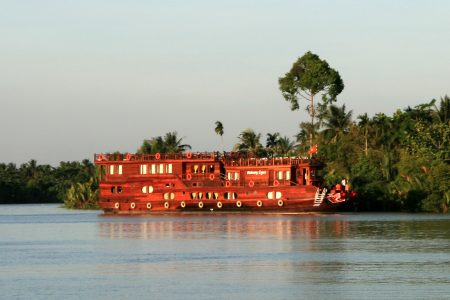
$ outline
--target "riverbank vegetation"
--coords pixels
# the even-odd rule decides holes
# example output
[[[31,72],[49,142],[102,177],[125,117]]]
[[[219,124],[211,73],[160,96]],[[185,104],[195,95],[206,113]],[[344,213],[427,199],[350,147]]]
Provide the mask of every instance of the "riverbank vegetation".
[[[0,204],[27,203],[63,203],[66,208],[96,208],[98,199],[97,190],[97,184],[94,164],[86,159],[81,162],[60,162],[59,166],[55,167],[48,165],[38,165],[36,160],[32,160],[18,167],[14,164],[10,163],[8,164],[0,163]]]

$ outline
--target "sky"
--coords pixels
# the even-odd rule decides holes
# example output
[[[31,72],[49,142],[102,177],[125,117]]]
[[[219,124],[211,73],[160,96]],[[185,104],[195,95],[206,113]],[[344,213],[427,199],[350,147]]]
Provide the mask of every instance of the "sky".
[[[450,0],[345,1],[230,0],[226,1],[112,0],[0,0],[0,162],[21,164],[35,158],[39,164],[57,165],[62,161],[93,159],[93,154],[118,151],[134,153],[144,140],[173,131],[196,151],[221,150],[220,138],[214,131],[216,121],[223,122],[225,150],[231,150],[241,132],[249,127],[262,135],[261,142],[265,144],[266,134],[277,132],[292,139],[299,130],[299,123],[310,119],[304,110],[291,111],[278,88],[278,81],[305,52],[312,51],[340,73],[346,87],[336,102],[353,111],[354,118],[366,112],[371,116],[380,112],[391,115],[397,110],[427,102],[450,94]]]

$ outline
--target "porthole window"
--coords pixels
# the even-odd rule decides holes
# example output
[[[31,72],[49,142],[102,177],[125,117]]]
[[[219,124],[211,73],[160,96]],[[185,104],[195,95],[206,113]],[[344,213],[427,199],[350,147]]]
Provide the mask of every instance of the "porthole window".
[[[117,192],[120,193],[122,192],[122,186],[118,186],[117,188]]]
[[[276,199],[280,199],[282,195],[282,193],[280,192],[276,192],[275,195]]]
[[[143,186],[141,190],[142,190],[142,193],[147,193],[147,186]]]
[[[197,199],[197,193],[196,192],[192,192],[190,196],[191,196],[191,199],[195,199],[193,200]]]
[[[113,186],[111,188],[111,193],[115,193],[116,192],[116,188],[117,187]]]
[[[274,195],[274,192],[268,192],[267,197],[269,199],[273,199],[274,197],[273,193]]]

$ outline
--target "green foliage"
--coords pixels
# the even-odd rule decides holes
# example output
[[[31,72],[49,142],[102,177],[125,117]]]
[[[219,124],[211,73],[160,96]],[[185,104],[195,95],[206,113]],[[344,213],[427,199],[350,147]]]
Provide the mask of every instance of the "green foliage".
[[[306,100],[308,104],[306,108],[311,118],[310,145],[313,144],[315,133],[314,119],[316,118],[316,111],[319,111],[319,119],[327,105],[335,101],[337,96],[344,90],[344,84],[338,72],[330,67],[326,61],[319,58],[319,56],[308,51],[294,63],[290,71],[278,80],[279,84],[279,88],[285,100],[291,104],[291,110],[296,110],[300,108],[299,100]],[[315,96],[322,93],[322,104],[315,103]]]
[[[79,182],[72,184],[66,193],[64,201],[64,207],[71,209],[98,209],[98,199],[99,195],[97,177],[93,177],[87,182],[81,183]]]
[[[263,155],[264,151],[264,149],[261,143],[260,144],[261,133],[257,134],[251,129],[246,129],[238,136],[239,142],[234,146],[234,150],[237,151],[243,152],[253,156],[259,156]]]
[[[219,135],[220,135],[221,139],[222,152],[223,150],[224,152],[224,145],[223,140],[224,128],[222,122],[218,121],[216,121],[215,124],[216,125],[215,129],[215,133]]]
[[[144,140],[142,146],[136,151],[141,154],[160,153],[176,153],[183,152],[191,148],[191,146],[187,144],[182,144],[183,138],[178,138],[178,133],[175,131],[166,133],[164,137],[159,136],[151,138],[150,140]]]
[[[0,203],[60,203],[64,202],[67,192],[74,184],[83,184],[90,181],[95,175],[96,167],[87,159],[80,162],[61,162],[59,166],[55,168],[48,165],[38,165],[35,160],[31,160],[27,163],[23,164],[18,168],[13,164],[0,164]]]

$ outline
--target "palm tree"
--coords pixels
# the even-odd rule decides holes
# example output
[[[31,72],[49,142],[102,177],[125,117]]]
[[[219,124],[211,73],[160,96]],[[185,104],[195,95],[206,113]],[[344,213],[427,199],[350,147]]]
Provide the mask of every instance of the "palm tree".
[[[322,132],[327,140],[333,143],[338,143],[341,137],[348,132],[351,124],[352,111],[346,112],[345,104],[341,107],[334,105],[330,105],[328,113],[324,118],[324,124],[325,130]]]
[[[278,150],[277,154],[280,156],[289,156],[294,151],[295,147],[295,142],[290,140],[288,137],[284,136],[285,137],[280,137],[278,140]]]
[[[363,133],[365,144],[364,150],[365,156],[368,156],[368,137],[370,126],[370,120],[366,112],[365,114],[358,116],[359,121],[358,125],[363,132]]]
[[[154,137],[149,140],[144,140],[142,146],[138,149],[138,153],[142,154],[159,153],[177,153],[185,151],[192,148],[187,144],[182,144],[182,138],[178,138],[176,130],[175,132],[170,132],[165,134],[164,138],[160,136]]]
[[[260,143],[261,133],[257,134],[251,129],[246,129],[240,134],[238,138],[240,142],[236,144],[234,148],[239,151],[246,152],[250,154],[255,156],[259,154],[263,148],[262,144]]]
[[[223,125],[220,121],[216,121],[215,124],[216,125],[215,129],[215,133],[219,135],[220,135],[221,139],[222,152],[224,152],[224,147],[223,138],[224,130]]]
[[[446,94],[444,98],[441,97],[440,101],[439,108],[435,105],[434,109],[436,114],[441,122],[445,124],[450,124],[450,99]]]
[[[175,153],[183,152],[187,150],[187,149],[191,149],[191,146],[187,144],[181,144],[183,138],[178,138],[177,133],[175,130],[174,132],[170,132],[165,134],[164,141],[164,152]]]
[[[270,134],[272,133],[267,133],[266,146],[267,151],[270,156],[273,156],[277,151],[278,143],[280,135],[277,131],[276,133]]]

